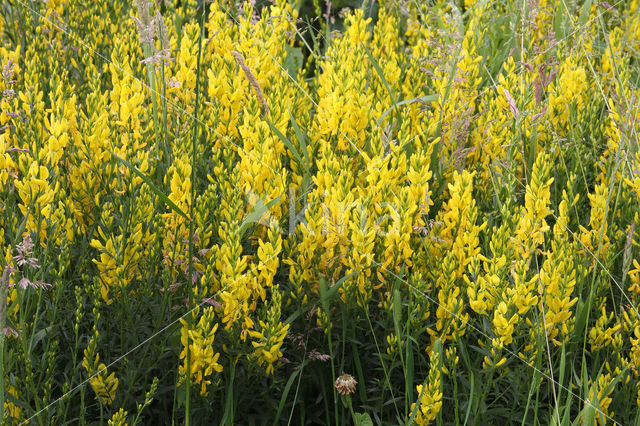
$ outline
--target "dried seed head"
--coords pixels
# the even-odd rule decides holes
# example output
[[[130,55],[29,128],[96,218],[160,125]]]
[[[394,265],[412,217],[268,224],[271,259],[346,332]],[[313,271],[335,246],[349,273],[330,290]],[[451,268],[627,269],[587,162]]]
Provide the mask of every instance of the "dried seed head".
[[[254,89],[257,97],[259,101],[262,105],[265,116],[269,115],[269,109],[261,88],[255,76],[249,67],[245,63],[243,57],[241,53],[237,51],[231,51],[231,52],[239,66],[244,72],[246,77]]]
[[[337,378],[335,383],[335,387],[340,395],[348,395],[354,393],[357,382],[351,375],[347,374],[343,374],[343,375]]]

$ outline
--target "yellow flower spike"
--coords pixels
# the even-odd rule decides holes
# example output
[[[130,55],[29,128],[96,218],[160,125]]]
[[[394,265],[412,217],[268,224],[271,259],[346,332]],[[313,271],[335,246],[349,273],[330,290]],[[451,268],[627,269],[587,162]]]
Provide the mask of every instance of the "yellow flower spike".
[[[200,385],[200,389],[202,396],[207,394],[206,386],[212,382],[208,378],[215,372],[221,372],[223,368],[218,362],[220,354],[215,353],[212,346],[214,342],[216,332],[218,328],[218,323],[214,323],[214,312],[212,307],[208,307],[203,310],[196,324],[190,329],[187,321],[183,319],[179,319],[182,325],[181,332],[181,342],[183,346],[183,350],[180,355],[180,359],[184,359],[184,363],[179,368],[181,375],[186,375],[186,367],[187,341],[189,341],[190,369],[189,373],[192,379],[192,383]],[[192,313],[193,319],[199,315],[199,308]]]
[[[419,398],[418,403],[418,413],[415,419],[416,424],[421,425],[426,425],[435,419],[442,407],[442,399],[443,395],[440,391],[441,377],[440,358],[438,352],[432,351],[431,354],[429,374],[425,385],[417,385],[416,388]],[[417,403],[413,403],[411,407],[412,412]]]
[[[127,420],[127,411],[124,411],[121,407],[108,421],[108,426],[127,426],[128,424],[126,420]]]
[[[22,410],[19,406],[14,404],[10,399],[5,396],[4,407],[4,412],[8,419],[11,419],[17,421],[21,419]],[[19,401],[19,397],[17,389],[13,385],[8,385],[5,389],[10,396]]]
[[[265,366],[266,375],[274,374],[274,365],[282,355],[281,347],[289,329],[289,324],[283,324],[280,320],[281,294],[275,286],[272,291],[272,296],[266,316],[266,321],[258,320],[259,329],[248,331],[249,336],[254,339],[251,343],[254,348],[253,352],[248,358],[257,360],[258,366]]]

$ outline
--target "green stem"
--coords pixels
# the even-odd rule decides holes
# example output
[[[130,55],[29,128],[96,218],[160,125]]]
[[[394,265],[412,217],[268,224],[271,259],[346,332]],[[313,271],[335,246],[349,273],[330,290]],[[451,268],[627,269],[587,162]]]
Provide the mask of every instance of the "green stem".
[[[357,420],[354,412],[352,406],[351,396],[349,395],[347,395],[342,398],[346,399],[349,410],[353,420],[354,425],[358,425],[358,421]]]
[[[333,351],[332,344],[331,323],[329,319],[329,311],[326,312],[328,325],[327,326],[327,334],[329,346],[329,350],[331,365],[332,381],[332,385],[331,387],[333,391],[334,399],[334,406],[335,424],[339,424],[338,417],[338,398],[336,390],[334,385],[336,380],[335,373],[335,369],[334,356]]]
[[[199,126],[198,111],[200,92],[200,75],[201,63],[202,41],[204,37],[204,17],[206,8],[203,2],[200,26],[200,36],[198,42],[198,52],[197,59],[196,80],[194,114],[193,134],[191,158],[191,199],[189,215],[189,277],[188,281],[189,299],[189,310],[193,309],[193,273],[194,271],[193,258],[195,250],[194,243],[194,209],[196,198],[196,192],[197,188],[196,181],[197,151],[197,142]],[[191,385],[190,366],[189,339],[187,345],[187,383],[186,406],[186,414],[185,425],[189,426],[190,422],[190,389]],[[191,314],[188,319],[189,323],[191,322]]]
[[[4,385],[5,380],[4,363],[4,351],[5,335],[4,330],[6,323],[7,294],[9,278],[9,269],[7,265],[4,269],[0,282],[0,419],[4,418],[5,386]]]
[[[453,381],[454,393],[454,402],[455,408],[454,412],[455,418],[455,424],[458,425],[460,424],[459,413],[458,387],[457,378],[457,371],[456,364],[454,359],[452,363],[453,365],[451,369],[451,373]]]
[[[154,123],[154,134],[156,141],[155,147],[156,155],[156,160],[159,165],[160,163],[160,150],[158,137],[158,120],[157,115],[158,106],[157,108],[156,89],[156,81],[155,74],[152,63],[146,63],[147,78],[149,83],[150,90],[150,94],[152,99],[153,119]],[[145,58],[148,58],[152,56],[151,45],[145,44],[143,48]],[[156,171],[158,171],[160,167],[156,167]]]

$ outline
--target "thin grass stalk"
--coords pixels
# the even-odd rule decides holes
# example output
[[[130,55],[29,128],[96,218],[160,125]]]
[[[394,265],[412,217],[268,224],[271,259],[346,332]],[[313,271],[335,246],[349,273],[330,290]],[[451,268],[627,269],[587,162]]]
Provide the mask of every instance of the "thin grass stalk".
[[[188,305],[189,312],[193,307],[193,273],[194,271],[193,258],[195,250],[194,245],[194,209],[196,198],[196,191],[197,187],[196,182],[197,152],[197,142],[199,127],[198,110],[200,95],[200,79],[201,63],[202,41],[204,37],[204,32],[205,2],[201,4],[202,10],[200,24],[200,35],[198,41],[198,47],[196,73],[196,80],[194,114],[192,143],[191,162],[191,199],[189,215],[189,252]],[[190,390],[191,386],[190,365],[190,338],[187,336],[187,351],[186,355],[187,361],[186,369],[187,379],[186,402],[186,414],[185,425],[189,426],[190,422],[190,400],[191,394]],[[187,319],[190,327],[192,317],[190,314]]]
[[[328,346],[330,358],[331,366],[332,381],[332,385],[335,383],[336,378],[334,357],[332,339],[332,330],[328,302],[325,296],[327,287],[327,282],[323,279],[321,279],[321,295],[324,313],[327,315],[328,324],[327,331]],[[334,408],[335,424],[339,424],[338,419],[338,397],[337,392],[335,386],[332,386],[331,387],[333,391],[334,401]]]
[[[5,389],[4,382],[5,384],[4,357],[4,350],[5,338],[6,338],[4,330],[6,326],[6,318],[7,294],[9,281],[10,269],[7,264],[4,269],[0,281],[0,419],[4,418]]]
[[[393,391],[393,388],[390,381],[389,372],[384,362],[382,352],[378,343],[368,311],[364,308],[365,315],[367,319],[368,325],[374,339],[374,341],[379,360],[385,374],[385,380],[386,384],[389,388],[390,394],[391,395],[397,417],[400,418],[400,414]],[[357,292],[358,297],[362,306],[366,306],[361,294]]]
[[[168,139],[167,111],[168,111],[166,91],[167,83],[166,85],[165,68],[165,62],[163,59],[160,63],[160,75],[162,83],[162,88],[161,97],[163,106],[162,115],[163,137],[163,150],[166,156],[165,160],[169,165],[171,162]],[[170,46],[164,46],[164,41],[163,37],[160,37],[161,50],[170,49]],[[158,31],[162,31],[162,23],[158,21]]]
[[[161,162],[160,145],[158,138],[158,124],[157,111],[158,111],[156,95],[156,84],[155,71],[152,63],[146,63],[147,78],[149,82],[150,93],[152,100],[152,104],[154,127],[154,133],[156,141],[155,145],[156,159],[157,164],[156,167],[156,174],[160,168],[159,166]],[[143,49],[145,57],[148,58],[152,55],[151,47],[147,44],[143,44]]]
[[[457,376],[457,364],[454,360],[450,373],[452,378],[453,384],[454,408],[455,424],[458,425],[460,424],[459,413],[458,385]]]
[[[621,155],[621,151],[619,150],[614,161],[614,168],[611,176],[611,180],[609,185],[604,216],[604,219],[599,231],[599,238],[597,250],[595,254],[595,259],[599,259],[603,241],[604,231],[609,215],[609,206],[611,199],[612,190],[615,184],[615,177],[621,162],[622,162]],[[585,309],[587,309],[586,318],[584,325],[586,329],[589,322],[590,313],[595,293],[595,286],[598,267],[601,263],[596,261],[592,274],[589,292]],[[584,333],[582,353],[586,353],[586,346],[588,337],[588,333]]]
[[[547,352],[549,372],[551,380],[551,386],[555,405],[557,406],[559,399],[554,385],[555,381],[553,369],[552,358],[547,331],[547,324],[545,311],[544,298],[546,295],[546,289],[541,289],[543,290],[539,295],[541,310],[540,308],[541,313],[542,323],[543,323],[542,332],[538,331],[540,338],[544,337],[546,352]],[[540,269],[537,257],[535,257],[536,268],[538,276],[538,288],[541,288],[540,281]],[[560,420],[558,414],[558,422]]]

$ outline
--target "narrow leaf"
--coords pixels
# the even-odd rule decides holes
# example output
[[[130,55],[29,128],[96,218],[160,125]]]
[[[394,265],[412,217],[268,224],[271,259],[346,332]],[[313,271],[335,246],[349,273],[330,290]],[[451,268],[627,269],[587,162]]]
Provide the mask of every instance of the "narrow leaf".
[[[258,199],[258,203],[254,206],[252,211],[246,216],[241,225],[239,231],[242,236],[251,224],[256,223],[260,223],[264,215],[281,199],[281,195],[276,198],[272,200],[265,205],[261,198]]]
[[[120,157],[111,151],[109,150],[110,154],[135,174],[143,180],[160,199],[164,202],[173,210],[188,220],[189,219],[186,213],[185,213],[166,195],[153,183],[149,177],[144,174],[126,160]]]
[[[429,103],[434,102],[438,100],[438,95],[432,94],[433,95],[428,95],[414,98],[401,101],[396,103],[384,111],[381,115],[377,121],[377,124],[380,125],[384,119],[391,111],[400,106],[404,105],[418,102],[419,103]]]
[[[302,159],[300,155],[288,138],[273,125],[269,120],[265,118],[265,120],[273,132],[282,140],[285,145],[292,153],[308,174],[309,171],[307,165]]]

